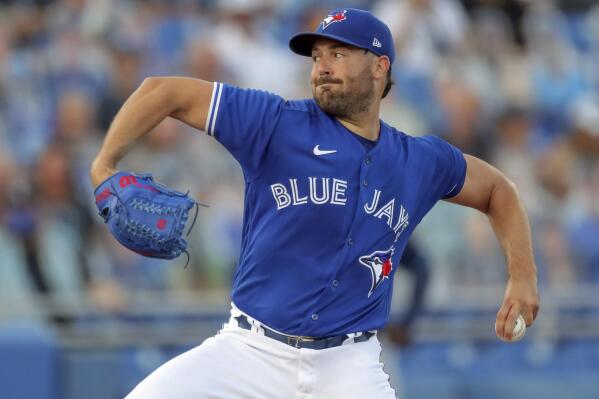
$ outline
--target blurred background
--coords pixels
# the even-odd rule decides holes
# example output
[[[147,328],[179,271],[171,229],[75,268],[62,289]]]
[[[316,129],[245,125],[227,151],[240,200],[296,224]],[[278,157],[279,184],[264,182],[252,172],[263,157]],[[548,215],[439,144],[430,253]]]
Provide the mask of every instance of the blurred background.
[[[382,335],[384,361],[401,398],[599,398],[599,4],[591,0],[385,0],[337,1],[213,0],[127,1],[108,0],[0,1],[0,398],[121,398],[156,367],[215,333],[228,316],[230,279],[239,253],[244,183],[237,163],[216,141],[173,120],[165,120],[120,164],[121,170],[150,171],[166,184],[183,191],[189,188],[198,199],[212,207],[200,210],[198,222],[189,239],[191,259],[169,262],[146,259],[122,248],[112,239],[96,212],[87,170],[116,111],[147,75],[183,75],[265,89],[290,99],[309,97],[309,59],[291,54],[286,40],[296,31],[312,30],[331,9],[342,5],[371,9],[391,26],[399,55],[392,71],[396,84],[383,105],[383,120],[412,135],[433,133],[502,169],[517,184],[531,220],[541,295],[541,309],[536,324],[518,344],[503,344],[494,337],[493,324],[506,282],[504,258],[484,215],[442,202],[424,219],[412,239],[413,253],[398,272],[390,332]]]

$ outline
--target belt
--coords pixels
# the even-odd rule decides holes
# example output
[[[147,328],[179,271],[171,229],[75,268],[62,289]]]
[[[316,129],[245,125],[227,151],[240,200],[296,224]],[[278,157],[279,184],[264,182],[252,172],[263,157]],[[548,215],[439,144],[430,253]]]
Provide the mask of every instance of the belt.
[[[364,342],[370,339],[375,333],[368,331],[356,334],[356,336],[344,335],[320,338],[306,338],[295,336],[291,336],[278,333],[262,325],[261,327],[264,331],[264,335],[268,337],[293,347],[319,350],[341,346],[347,339],[352,339],[354,343]],[[250,330],[252,326],[245,315],[241,315],[234,318],[238,321],[238,326],[243,329]]]

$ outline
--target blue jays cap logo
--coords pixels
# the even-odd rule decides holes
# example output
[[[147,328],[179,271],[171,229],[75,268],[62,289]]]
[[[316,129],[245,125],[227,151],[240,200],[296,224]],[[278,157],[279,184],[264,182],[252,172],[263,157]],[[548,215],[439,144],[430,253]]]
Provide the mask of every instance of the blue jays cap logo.
[[[292,51],[298,54],[309,57],[312,55],[312,47],[318,38],[325,38],[338,41],[345,44],[368,50],[379,56],[387,56],[393,64],[395,57],[395,51],[392,34],[388,26],[369,11],[352,8],[334,9],[323,19],[314,32],[303,32],[293,35],[289,41],[289,46]]]
[[[346,16],[347,10],[338,10],[330,14],[325,18],[321,22],[323,30],[333,23],[338,22],[340,22],[346,20]]]
[[[374,290],[380,286],[384,280],[389,278],[393,266],[391,258],[394,253],[394,246],[384,251],[376,251],[369,255],[362,256],[359,258],[359,262],[370,270],[372,279],[371,289],[368,294],[369,298]]]

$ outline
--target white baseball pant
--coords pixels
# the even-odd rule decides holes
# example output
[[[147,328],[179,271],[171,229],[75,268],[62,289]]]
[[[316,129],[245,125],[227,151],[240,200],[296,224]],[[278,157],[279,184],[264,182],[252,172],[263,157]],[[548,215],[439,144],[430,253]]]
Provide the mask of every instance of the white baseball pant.
[[[339,346],[320,350],[293,347],[263,335],[258,324],[252,319],[252,331],[240,328],[234,318],[241,312],[234,307],[229,322],[214,336],[207,339],[199,346],[165,363],[139,384],[126,398],[131,399],[340,399],[395,399],[395,393],[379,359],[381,351],[380,343],[375,334],[367,341],[356,343],[352,342]]]

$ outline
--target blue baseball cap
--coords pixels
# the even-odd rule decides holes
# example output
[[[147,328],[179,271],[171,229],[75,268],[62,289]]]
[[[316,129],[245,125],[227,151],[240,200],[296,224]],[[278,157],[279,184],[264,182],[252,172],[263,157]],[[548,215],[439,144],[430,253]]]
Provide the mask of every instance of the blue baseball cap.
[[[351,8],[333,10],[320,23],[315,32],[304,32],[293,35],[289,42],[290,49],[299,55],[310,56],[314,42],[320,38],[327,38],[370,51],[379,56],[387,56],[392,64],[395,58],[395,49],[391,32],[387,25],[368,11]]]

